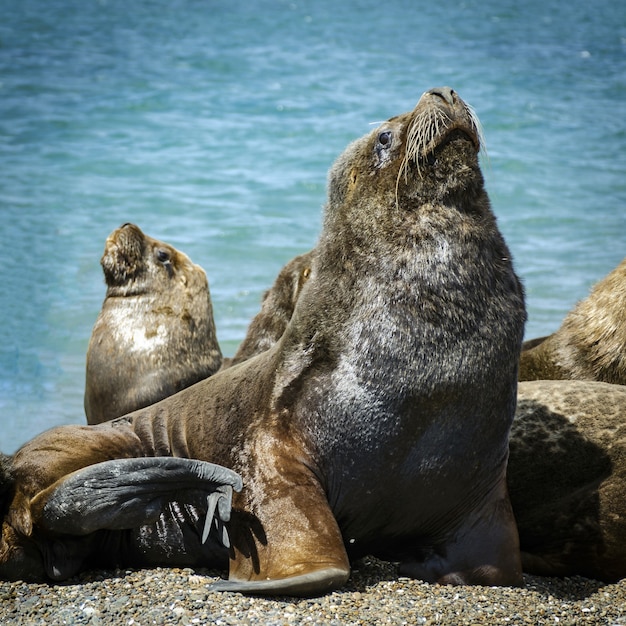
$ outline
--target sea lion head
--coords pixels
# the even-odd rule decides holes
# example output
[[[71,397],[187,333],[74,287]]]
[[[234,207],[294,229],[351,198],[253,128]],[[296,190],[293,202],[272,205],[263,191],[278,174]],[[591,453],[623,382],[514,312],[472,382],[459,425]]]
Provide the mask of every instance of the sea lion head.
[[[439,202],[449,204],[458,196],[466,204],[471,203],[472,190],[481,191],[484,181],[478,164],[478,154],[483,144],[481,127],[475,112],[450,87],[433,88],[424,93],[412,111],[391,118],[363,137],[352,143],[337,160],[329,175],[329,205],[347,207],[353,204],[362,206],[367,198],[376,197],[381,219],[392,209],[401,207],[404,211]],[[356,220],[359,211],[353,213]]]
[[[200,280],[196,276],[203,275],[205,284],[207,283],[204,271],[190,260],[186,255],[167,243],[152,238],[143,233],[139,227],[130,223],[125,223],[106,238],[104,254],[100,260],[109,295],[125,296],[146,293],[149,284],[151,289],[156,285],[167,285],[171,288],[173,283],[180,283],[182,287],[190,288],[189,280]]]

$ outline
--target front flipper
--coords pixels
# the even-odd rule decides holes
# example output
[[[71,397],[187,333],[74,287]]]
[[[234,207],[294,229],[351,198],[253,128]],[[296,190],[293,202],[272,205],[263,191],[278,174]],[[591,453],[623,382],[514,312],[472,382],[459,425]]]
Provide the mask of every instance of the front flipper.
[[[240,476],[227,468],[199,460],[170,457],[144,457],[106,461],[83,468],[66,476],[35,496],[31,502],[31,509],[35,522],[46,530],[54,533],[83,536],[102,529],[117,530],[135,528],[156,521],[164,507],[170,502],[187,503],[206,508],[207,493],[210,504],[205,525],[205,541],[213,518],[219,530],[224,530],[223,523],[230,519],[232,491],[240,491],[243,485]]]
[[[273,580],[240,581],[232,580],[220,580],[210,585],[209,589],[222,592],[228,591],[254,595],[282,595],[307,597],[318,596],[339,588],[348,580],[349,570],[335,567],[329,567],[320,570],[283,579]]]
[[[231,541],[229,579],[212,584],[212,589],[219,591],[232,591],[256,595],[318,596],[339,588],[348,580],[350,567],[340,530],[318,477],[311,469],[311,465],[303,462],[304,454],[301,448],[290,440],[265,433],[249,438],[245,452],[252,461],[243,466],[245,488],[235,498],[229,529]]]

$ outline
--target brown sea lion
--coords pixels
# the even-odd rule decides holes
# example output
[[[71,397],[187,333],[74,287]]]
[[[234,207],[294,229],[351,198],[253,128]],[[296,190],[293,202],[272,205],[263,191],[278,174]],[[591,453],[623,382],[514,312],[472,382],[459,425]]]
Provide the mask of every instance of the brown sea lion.
[[[101,262],[107,287],[105,299],[93,329],[87,352],[84,405],[88,423],[96,424],[149,405],[215,373],[221,365],[222,357],[216,334],[208,282],[203,269],[174,247],[145,235],[136,225],[126,223],[107,238]]]
[[[518,404],[511,432],[508,477],[509,492],[518,526],[524,571],[533,574],[551,576],[581,575],[610,582],[626,577],[626,387],[599,382],[581,381],[537,381],[520,383],[518,390]]]
[[[519,380],[563,379],[593,380],[626,385],[626,258],[615,269],[594,286],[589,296],[577,304],[568,314],[559,329],[553,335],[526,342],[520,358]]]
[[[263,295],[261,310],[253,319],[248,327],[246,335],[235,354],[228,363],[229,367],[267,350],[279,340],[292,317],[296,302],[303,287],[310,275],[314,252],[314,250],[307,252],[292,259],[282,268],[272,286]]]
[[[517,532],[505,484],[509,431],[515,409],[518,359],[525,318],[523,291],[490,207],[478,161],[480,142],[476,116],[450,88],[436,88],[424,94],[413,111],[394,117],[348,147],[331,169],[324,225],[311,270],[285,332],[274,347],[151,406],[85,432],[75,425],[56,430],[63,443],[51,450],[44,438],[30,442],[30,456],[43,455],[51,467],[92,436],[99,448],[116,455],[117,437],[140,442],[143,454],[211,460],[242,474],[244,488],[234,498],[228,530],[231,542],[229,579],[215,588],[249,593],[315,595],[342,586],[350,574],[349,558],[369,553],[401,561],[400,572],[432,582],[519,585],[522,581]],[[55,499],[56,529],[63,529],[63,515],[76,519],[73,491],[62,479],[39,495],[31,536],[19,538],[33,544],[50,529],[45,505]],[[8,519],[16,504],[9,498],[5,503]],[[54,539],[63,546],[70,539],[56,534]],[[5,561],[4,576],[12,569]]]

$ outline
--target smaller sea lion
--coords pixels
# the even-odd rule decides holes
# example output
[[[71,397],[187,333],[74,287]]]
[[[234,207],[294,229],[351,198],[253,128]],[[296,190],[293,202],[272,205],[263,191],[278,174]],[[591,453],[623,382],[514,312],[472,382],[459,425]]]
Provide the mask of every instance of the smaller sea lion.
[[[610,582],[626,577],[626,387],[595,381],[548,380],[519,383],[516,414],[511,431],[507,482],[519,533],[523,568],[526,573],[547,576],[568,576],[579,575]]]
[[[217,338],[207,277],[203,269],[174,247],[145,235],[137,225],[126,223],[107,237],[101,263],[107,287],[106,296],[92,332],[87,352],[84,406],[88,423],[96,424],[149,405],[215,373],[221,365],[222,357]]]
[[[226,366],[231,366],[241,362],[269,349],[279,340],[292,317],[295,305],[303,286],[309,278],[314,254],[314,250],[307,253],[297,256],[289,261],[281,270],[271,288],[267,290],[263,296],[261,310],[253,319],[248,327],[246,335],[235,354]]]
[[[568,313],[559,329],[553,334],[546,337],[528,341],[524,343],[520,359],[519,380],[563,379],[593,380],[626,385],[626,258],[616,268],[594,286],[589,296],[580,302]]]

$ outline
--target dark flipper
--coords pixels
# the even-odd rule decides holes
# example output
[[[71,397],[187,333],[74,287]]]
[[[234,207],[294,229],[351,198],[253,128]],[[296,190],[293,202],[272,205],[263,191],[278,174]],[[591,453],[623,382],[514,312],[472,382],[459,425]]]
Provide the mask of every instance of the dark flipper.
[[[218,530],[228,543],[223,524],[230,519],[232,491],[240,491],[242,487],[241,477],[229,469],[200,460],[169,457],[145,457],[113,460],[91,465],[68,475],[37,495],[31,503],[31,508],[38,523],[48,531],[66,535],[87,535],[101,529],[116,530],[135,528],[155,521],[168,502],[188,503],[207,508],[207,495],[209,504],[205,526],[205,540],[214,518]]]

